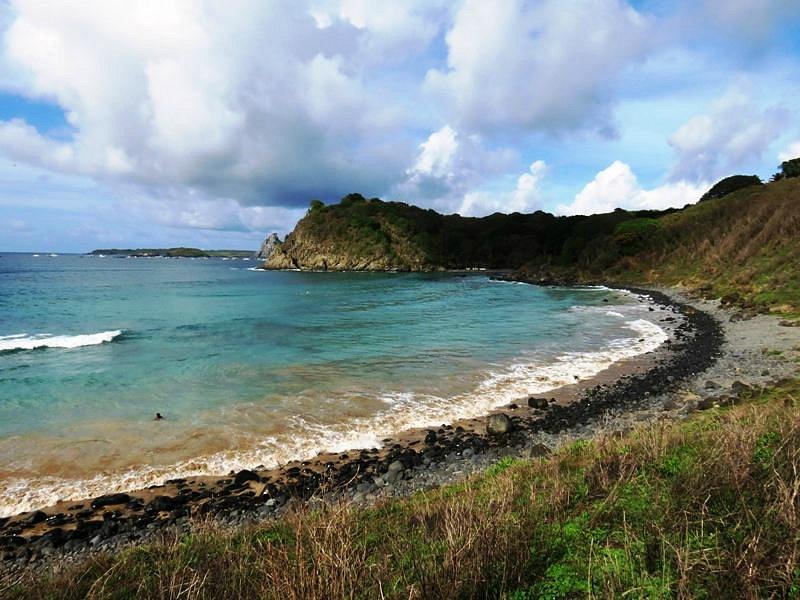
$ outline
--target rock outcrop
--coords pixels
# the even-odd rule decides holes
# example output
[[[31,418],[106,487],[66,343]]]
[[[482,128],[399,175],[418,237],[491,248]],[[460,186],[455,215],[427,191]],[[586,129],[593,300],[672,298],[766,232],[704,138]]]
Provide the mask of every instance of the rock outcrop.
[[[263,242],[256,256],[257,259],[267,260],[271,257],[277,248],[281,245],[281,241],[277,233],[271,233]]]

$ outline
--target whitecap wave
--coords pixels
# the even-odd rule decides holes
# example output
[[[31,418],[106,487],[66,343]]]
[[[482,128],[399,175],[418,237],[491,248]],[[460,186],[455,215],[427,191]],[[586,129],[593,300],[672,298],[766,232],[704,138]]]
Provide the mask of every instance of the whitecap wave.
[[[161,484],[170,478],[216,475],[260,465],[272,468],[290,461],[310,458],[321,452],[339,452],[359,448],[381,447],[383,439],[409,429],[436,427],[443,423],[482,416],[511,402],[594,377],[614,364],[655,350],[668,339],[667,333],[654,322],[629,316],[624,325],[632,334],[610,340],[596,351],[564,353],[544,359],[528,358],[509,364],[493,365],[481,382],[469,392],[453,396],[402,392],[387,392],[381,398],[385,407],[371,416],[349,418],[337,424],[317,422],[308,417],[294,416],[287,430],[276,436],[264,436],[251,449],[223,451],[162,466],[140,465],[122,473],[105,473],[80,481],[51,477],[0,481],[0,516],[7,516],[53,504],[60,500],[77,500],[107,493],[128,491]],[[624,307],[626,311],[638,308],[646,310],[646,305]]]
[[[94,345],[110,342],[122,334],[123,330],[115,330],[90,334],[74,335],[58,335],[45,334],[29,335],[24,333],[0,337],[0,352],[31,350],[43,348],[55,348],[68,349]]]

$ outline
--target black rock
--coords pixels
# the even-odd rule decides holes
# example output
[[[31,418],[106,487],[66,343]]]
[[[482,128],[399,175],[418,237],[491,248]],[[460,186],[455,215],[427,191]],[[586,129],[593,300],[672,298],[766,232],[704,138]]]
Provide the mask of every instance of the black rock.
[[[429,430],[426,434],[425,438],[424,440],[426,445],[432,445],[436,443],[438,438],[438,437],[435,431],[431,430]]]
[[[239,487],[250,481],[259,481],[259,476],[255,472],[245,469],[237,473],[234,479],[234,484]]]
[[[705,398],[698,401],[697,406],[697,410],[708,410],[713,408],[714,404],[713,400],[709,398]]]
[[[176,498],[164,495],[160,495],[155,497],[148,505],[149,509],[156,512],[169,511],[180,505],[182,502]]]
[[[131,501],[131,497],[127,494],[123,493],[118,493],[114,494],[110,494],[97,497],[92,501],[91,506],[94,509],[112,505],[125,504]]]
[[[26,539],[20,536],[12,535],[8,536],[0,537],[0,546],[7,547],[15,548],[23,546],[26,544]]]
[[[28,516],[21,520],[20,522],[26,525],[34,525],[43,522],[47,519],[47,515],[41,511],[35,511]]]
[[[528,399],[528,407],[536,409],[543,410],[547,409],[549,404],[547,399],[543,398],[538,398],[532,397]]]
[[[534,458],[546,456],[551,453],[549,447],[541,443],[534,444],[529,450],[528,454],[529,457]]]

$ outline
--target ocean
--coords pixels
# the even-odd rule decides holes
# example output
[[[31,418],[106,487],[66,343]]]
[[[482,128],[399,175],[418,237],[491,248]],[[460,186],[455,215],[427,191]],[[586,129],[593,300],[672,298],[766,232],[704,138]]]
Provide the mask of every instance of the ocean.
[[[256,270],[256,260],[170,259],[3,254],[0,258],[0,516],[72,499],[146,486],[172,478],[278,464],[324,451],[379,446],[384,437],[406,429],[430,426],[485,414],[495,407],[592,376],[620,360],[652,351],[667,338],[645,302],[630,293],[599,288],[549,288],[495,281],[481,272],[420,274],[271,272]]]

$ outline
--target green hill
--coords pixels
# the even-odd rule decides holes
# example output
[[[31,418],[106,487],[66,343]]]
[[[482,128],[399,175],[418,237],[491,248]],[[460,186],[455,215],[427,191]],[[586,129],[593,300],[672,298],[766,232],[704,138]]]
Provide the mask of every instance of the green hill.
[[[289,268],[335,270],[386,270],[419,271],[472,268],[505,269],[517,268],[530,261],[545,257],[567,263],[573,260],[572,254],[579,254],[589,241],[611,234],[624,221],[659,217],[672,211],[618,211],[602,215],[559,217],[540,211],[530,214],[495,214],[481,218],[444,215],[399,202],[385,202],[375,198],[367,200],[358,194],[349,194],[338,204],[327,206],[315,201],[306,215],[266,263],[267,268]]]
[[[558,217],[541,211],[531,214],[495,214],[481,218],[446,215],[397,202],[385,202],[352,194],[330,207],[316,202],[264,265],[268,268],[283,269],[420,271],[470,268],[517,269],[522,277],[541,282],[587,282],[592,281],[684,284],[718,296],[736,291],[744,303],[760,309],[797,310],[800,287],[796,274],[800,251],[800,178],[789,178],[762,185],[749,184],[676,211],[621,211],[589,216]]]

